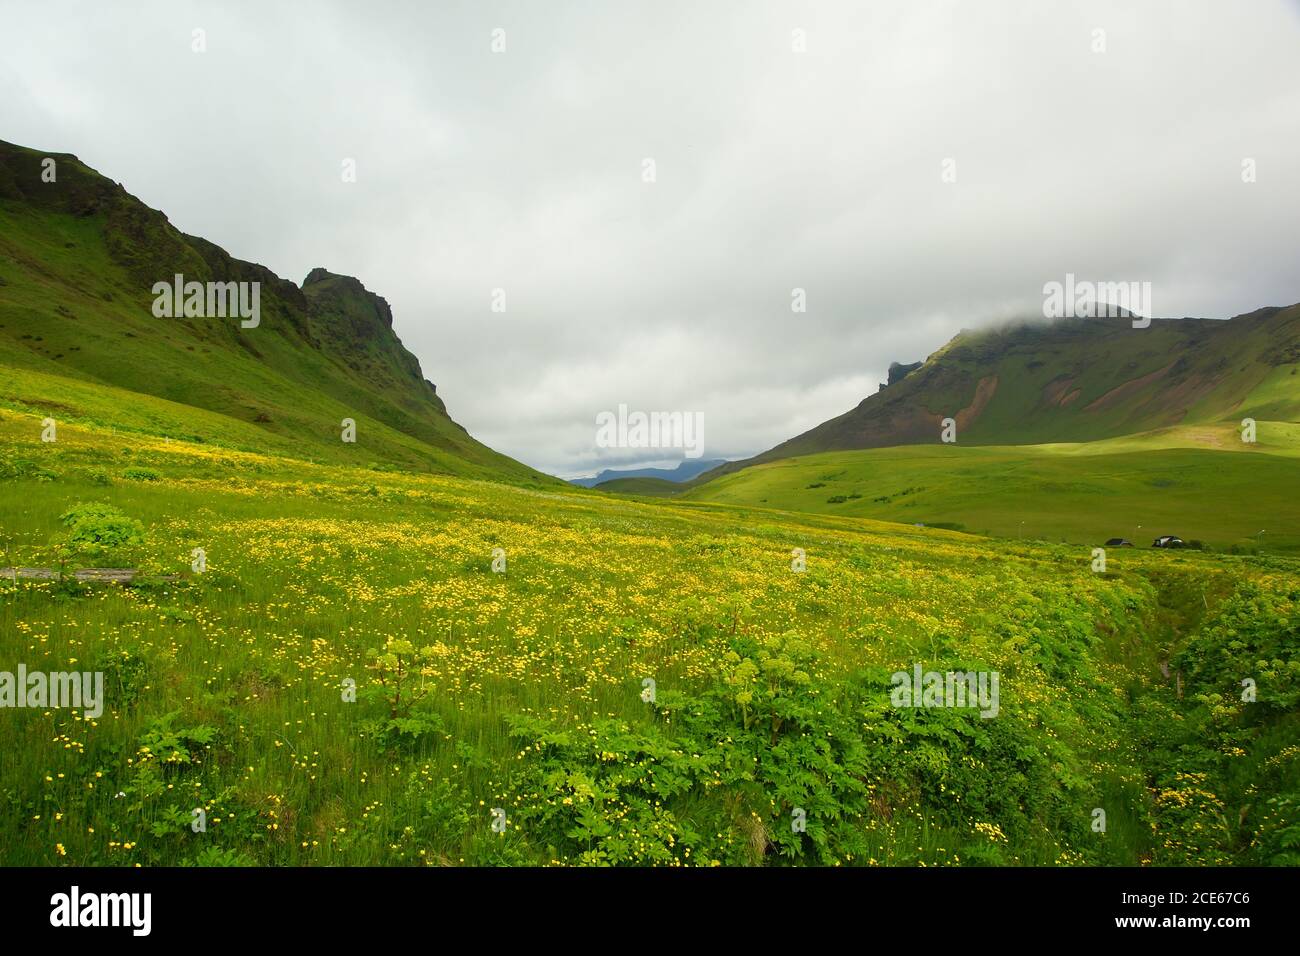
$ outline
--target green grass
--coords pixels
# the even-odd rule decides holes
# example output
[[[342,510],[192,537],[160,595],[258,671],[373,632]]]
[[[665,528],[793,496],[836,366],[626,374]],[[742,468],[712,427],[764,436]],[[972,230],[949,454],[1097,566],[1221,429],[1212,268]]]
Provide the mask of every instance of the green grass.
[[[1271,622],[1297,599],[1295,563],[1202,554],[1113,553],[1107,574],[1092,573],[1087,548],[1004,542],[857,518],[662,501],[328,464],[69,422],[52,445],[39,442],[39,412],[0,416],[0,527],[6,563],[57,567],[62,514],[75,502],[109,502],[145,527],[145,543],[111,560],[183,580],[131,588],[0,581],[0,668],[105,671],[111,698],[98,721],[61,709],[3,711],[0,820],[5,864],[256,863],[281,865],[499,863],[1175,863],[1207,818],[1159,802],[1193,768],[1234,821],[1260,791],[1290,793],[1288,739],[1274,716],[1231,731],[1246,758],[1219,757],[1206,729],[1179,736],[1202,710],[1198,694],[1232,696],[1231,679],[1188,676],[1181,702],[1158,664],[1196,643],[1201,628],[1249,581],[1277,603]],[[936,669],[998,669],[1003,679],[1000,717],[890,708],[888,674],[918,662]],[[1208,859],[1268,862],[1276,852],[1275,822],[1250,809],[1200,852]],[[782,731],[749,721],[737,696],[746,660],[780,662],[796,639],[799,680],[754,685],[755,704],[786,715]],[[401,707],[383,690],[372,649],[414,666]],[[157,415],[180,415],[188,434],[208,431],[209,413],[159,405]],[[789,817],[798,805],[814,824],[806,835],[791,836]],[[1108,836],[1089,830],[1094,807],[1108,808]],[[825,738],[841,749],[829,765],[811,744]],[[188,572],[193,547],[206,549],[207,572]],[[506,834],[492,832],[492,807],[508,811]],[[207,812],[207,832],[190,831],[194,806]],[[1278,679],[1260,675],[1265,698],[1280,697]],[[658,703],[641,699],[645,677],[656,680]],[[508,556],[504,575],[489,569],[496,547]],[[791,549],[804,549],[807,571],[793,573]],[[1227,771],[1244,760],[1259,771],[1240,779]],[[343,701],[344,679],[357,681],[358,701]],[[1214,711],[1251,719],[1229,703]]]
[[[1295,454],[1296,424],[1260,422],[1258,446],[1247,446],[1222,429],[1223,450],[1176,446],[1188,439],[1168,434],[1079,445],[977,447],[930,445],[819,454],[762,464],[689,488],[684,500],[957,527],[976,534],[1092,545],[1119,536],[1145,547],[1159,534],[1174,534],[1215,547],[1294,551],[1300,547],[1300,510],[1295,505],[1295,489],[1300,486],[1300,463]]]

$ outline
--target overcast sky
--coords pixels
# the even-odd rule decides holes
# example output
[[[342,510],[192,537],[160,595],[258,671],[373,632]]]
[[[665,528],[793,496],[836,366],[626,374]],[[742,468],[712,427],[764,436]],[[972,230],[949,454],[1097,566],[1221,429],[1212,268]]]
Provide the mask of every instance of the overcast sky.
[[[759,2],[748,0],[561,2],[73,3],[6,2],[0,44],[0,139],[76,155],[191,232],[299,283],[315,265],[356,276],[393,305],[396,329],[458,421],[487,444],[543,470],[569,477],[681,455],[596,447],[596,414],[618,407],[703,413],[706,457],[752,455],[848,409],[875,390],[891,360],[920,360],[961,329],[1042,310],[1042,284],[1074,271],[1080,278],[1151,281],[1156,315],[1221,317],[1300,300],[1300,7],[1298,0],[1091,2]],[[807,313],[791,312],[793,288],[806,289]],[[356,183],[342,182],[342,161],[356,160]],[[1242,160],[1254,159],[1257,182],[1242,182]],[[505,313],[490,310],[496,288],[505,290]],[[193,52],[195,28],[205,30],[206,53]],[[943,182],[944,160],[955,160],[956,182]],[[494,30],[504,30],[504,52],[493,52]]]

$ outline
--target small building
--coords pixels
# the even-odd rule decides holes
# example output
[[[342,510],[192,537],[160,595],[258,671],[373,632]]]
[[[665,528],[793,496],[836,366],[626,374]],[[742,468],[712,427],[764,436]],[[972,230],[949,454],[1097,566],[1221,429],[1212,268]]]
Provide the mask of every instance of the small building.
[[[1180,548],[1184,546],[1183,540],[1177,536],[1171,535],[1165,535],[1157,538],[1153,541],[1152,547],[1157,548]]]
[[[1132,542],[1124,538],[1111,538],[1105,542],[1105,547],[1133,547]]]

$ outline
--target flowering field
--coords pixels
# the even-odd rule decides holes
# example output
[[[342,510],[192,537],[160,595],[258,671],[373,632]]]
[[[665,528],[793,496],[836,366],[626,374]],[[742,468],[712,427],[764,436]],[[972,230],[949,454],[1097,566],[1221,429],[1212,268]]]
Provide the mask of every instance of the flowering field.
[[[105,702],[98,718],[60,707],[0,710],[0,803],[6,864],[390,865],[529,864],[1082,864],[1300,862],[1297,726],[1299,565],[1282,559],[1116,551],[1098,574],[1087,549],[990,539],[864,520],[710,505],[622,500],[607,495],[311,463],[70,425],[44,445],[32,416],[0,411],[0,563],[13,567],[138,567],[130,586],[22,579],[0,581],[0,670],[102,671]],[[968,707],[900,707],[890,691],[897,672],[997,672],[996,716]]]

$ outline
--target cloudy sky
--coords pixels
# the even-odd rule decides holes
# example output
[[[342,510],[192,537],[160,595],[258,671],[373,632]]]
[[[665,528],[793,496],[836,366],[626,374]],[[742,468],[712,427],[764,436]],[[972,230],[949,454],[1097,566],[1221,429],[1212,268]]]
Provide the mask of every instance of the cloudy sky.
[[[547,2],[67,3],[6,3],[0,46],[0,139],[76,155],[167,215],[179,227],[300,282],[315,265],[357,277],[393,304],[396,328],[458,420],[488,445],[563,477],[681,455],[596,447],[595,415],[618,407],[703,413],[707,457],[751,455],[848,409],[875,390],[891,360],[919,360],[963,328],[1042,311],[1042,285],[1071,271],[1081,278],[1151,281],[1156,315],[1221,317],[1300,300],[1300,0],[1092,2],[758,2],[751,0]],[[791,312],[794,288],[806,290],[807,312]],[[356,160],[356,182],[343,182],[343,160]],[[492,312],[493,289],[504,289],[505,312]],[[1256,182],[1243,183],[1243,160],[1254,160]],[[206,52],[194,52],[194,30],[204,30]]]

